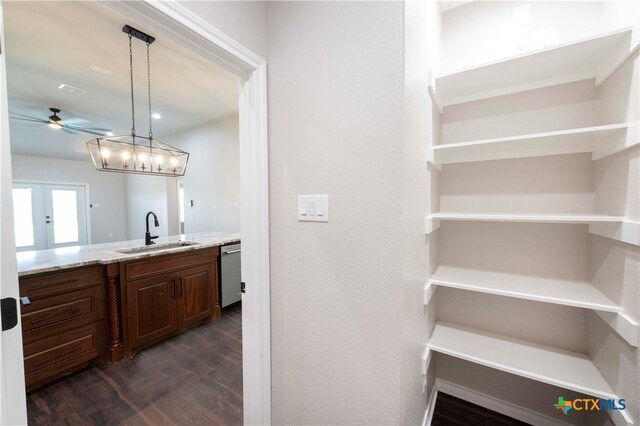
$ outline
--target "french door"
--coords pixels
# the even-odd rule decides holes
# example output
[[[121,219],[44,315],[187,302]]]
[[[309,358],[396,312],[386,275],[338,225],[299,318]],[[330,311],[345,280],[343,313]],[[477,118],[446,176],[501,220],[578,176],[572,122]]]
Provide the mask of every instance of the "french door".
[[[13,183],[13,203],[16,245],[16,251],[39,250],[79,245],[86,245],[88,240],[85,186],[81,185],[67,185],[32,183]]]

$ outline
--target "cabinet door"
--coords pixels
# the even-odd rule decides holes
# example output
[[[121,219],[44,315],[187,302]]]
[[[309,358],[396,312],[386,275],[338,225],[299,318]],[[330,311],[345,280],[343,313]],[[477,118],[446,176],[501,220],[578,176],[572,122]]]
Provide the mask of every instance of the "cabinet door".
[[[213,269],[211,265],[204,265],[198,267],[190,268],[179,272],[177,276],[178,295],[177,299],[178,325],[180,328],[189,326],[195,324],[205,318],[212,316],[214,300],[213,293],[214,288]]]
[[[126,284],[127,290],[127,299],[128,317],[124,320],[128,325],[129,348],[135,348],[150,343],[176,331],[178,327],[175,299],[175,281],[172,274],[165,274],[135,281],[131,281]]]

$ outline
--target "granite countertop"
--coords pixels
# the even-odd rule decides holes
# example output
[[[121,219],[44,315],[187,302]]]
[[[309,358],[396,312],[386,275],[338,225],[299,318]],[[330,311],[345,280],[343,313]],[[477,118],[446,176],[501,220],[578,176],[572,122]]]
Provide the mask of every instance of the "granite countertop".
[[[108,264],[167,254],[212,247],[240,241],[240,233],[211,232],[209,233],[187,234],[163,237],[154,240],[157,246],[183,241],[191,242],[196,244],[170,248],[147,252],[124,254],[117,251],[140,247],[144,247],[144,239],[118,242],[68,247],[46,250],[18,252],[17,257],[18,272],[19,276],[23,276],[66,269],[95,264]]]

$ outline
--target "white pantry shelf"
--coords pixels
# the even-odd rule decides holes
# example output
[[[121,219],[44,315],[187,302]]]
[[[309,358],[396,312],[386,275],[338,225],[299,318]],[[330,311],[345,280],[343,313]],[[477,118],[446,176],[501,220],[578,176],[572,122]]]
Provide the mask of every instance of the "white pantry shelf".
[[[620,123],[614,124],[514,136],[432,146],[432,161],[436,167],[445,164],[493,160],[590,152],[594,161],[639,144],[640,140],[637,123]]]
[[[590,359],[586,355],[516,339],[487,332],[446,323],[438,322],[435,326],[427,345],[429,349],[448,355],[524,377],[604,399],[619,399]]]
[[[429,284],[516,298],[577,307],[615,313],[622,313],[624,309],[588,283],[543,278],[460,268],[440,265],[429,279]]]
[[[567,83],[594,78],[597,87],[638,49],[638,28],[625,28],[572,42],[554,46],[496,61],[447,73],[434,75],[430,89],[439,108],[451,105]]]
[[[601,223],[621,223],[625,221],[626,217],[595,214],[536,214],[514,213],[482,213],[436,212],[426,217],[426,230],[428,234],[439,227],[439,221],[480,221],[503,222],[544,223],[586,224]]]

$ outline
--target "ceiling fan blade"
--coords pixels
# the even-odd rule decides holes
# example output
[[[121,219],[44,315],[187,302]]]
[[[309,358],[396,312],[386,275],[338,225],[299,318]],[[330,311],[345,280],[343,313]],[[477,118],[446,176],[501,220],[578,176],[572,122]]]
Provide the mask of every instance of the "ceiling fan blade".
[[[81,126],[71,124],[74,128],[86,130],[89,130],[98,132],[102,132],[103,134],[107,132],[111,132],[113,130],[106,128],[91,127]]]
[[[45,120],[47,118],[43,118],[40,116],[36,115],[32,115],[15,112],[10,112],[10,115],[13,116],[17,116],[25,118],[37,119],[41,120]]]
[[[62,128],[70,130],[77,132],[82,132],[98,136],[105,136],[105,132],[97,132],[90,130],[87,128],[79,127],[71,125],[64,124],[63,123]]]
[[[11,119],[24,121],[35,122],[39,123],[48,124],[49,122],[48,120],[38,119],[39,118],[26,117],[10,116],[9,118]]]
[[[77,117],[70,118],[67,117],[63,118],[63,119],[66,124],[80,126],[84,123],[89,123],[89,121],[88,120]]]
[[[61,128],[64,132],[72,134],[77,134],[77,131],[69,128],[66,126],[61,126]]]

